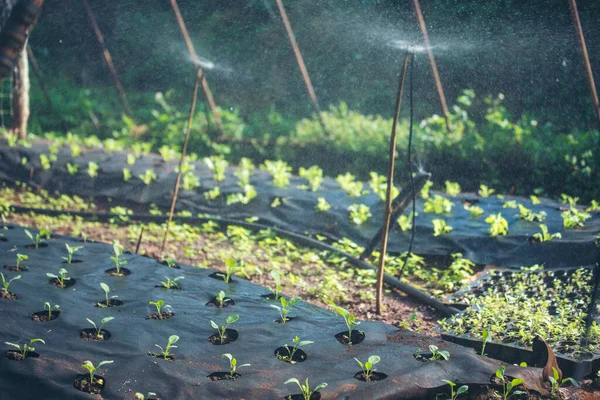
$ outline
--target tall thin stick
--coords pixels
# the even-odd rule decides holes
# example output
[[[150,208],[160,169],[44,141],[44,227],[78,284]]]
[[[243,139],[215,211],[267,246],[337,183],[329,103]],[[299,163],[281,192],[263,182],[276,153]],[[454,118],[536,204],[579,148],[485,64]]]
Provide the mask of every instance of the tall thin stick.
[[[182,150],[176,181],[171,203],[170,211],[165,233],[161,247],[161,256],[164,252],[168,237],[171,222],[172,222],[174,211],[179,189],[183,166],[184,160],[186,155],[188,142],[190,136],[197,99],[198,90],[203,77],[203,70],[197,65],[196,72],[196,78],[193,91],[192,101],[188,118],[187,129]]]
[[[26,47],[30,63],[35,74],[43,94],[50,108],[54,110],[53,105],[43,79],[41,71],[31,48],[28,44]]]
[[[381,249],[377,274],[376,314],[381,314],[383,307],[383,286],[385,271],[385,256],[387,252],[388,237],[392,211],[392,190],[394,178],[395,157],[397,137],[397,130],[407,69],[408,68],[409,52],[407,52],[405,56],[399,83],[396,101],[394,118],[390,141],[389,154],[388,176],[386,194],[386,206],[384,211],[383,232],[381,243]]]
[[[224,136],[224,131],[222,121],[217,109],[213,96],[203,71],[201,67],[197,64],[198,57],[186,26],[176,0],[171,0],[171,5],[178,23],[181,32],[192,60],[195,65],[196,69],[199,69],[202,76],[201,84],[207,100],[211,109],[215,122],[221,135]]]
[[[442,112],[444,116],[446,124],[446,128],[450,131],[449,116],[449,112],[440,76],[430,42],[426,25],[420,6],[419,0],[413,0],[415,9],[423,36],[429,59],[436,87],[440,101]]]
[[[324,122],[321,115],[321,111],[316,94],[313,87],[309,74],[304,62],[303,57],[298,45],[284,6],[281,0],[276,0],[282,20],[285,26],[289,39],[297,60],[298,65],[304,80],[312,104],[322,130],[325,137],[329,136],[328,135]]]
[[[598,126],[600,130],[600,103],[595,83],[592,69],[589,57],[584,35],[578,11],[577,7],[576,0],[569,0],[569,3],[572,16],[577,32],[581,48],[588,81],[595,114],[598,121]]]
[[[119,79],[110,53],[105,44],[104,38],[101,32],[89,3],[88,0],[82,0],[88,18],[93,30],[102,49],[104,58],[111,74],[116,88],[118,92],[126,114],[130,117],[132,116],[132,112],[126,97],[125,91]]]

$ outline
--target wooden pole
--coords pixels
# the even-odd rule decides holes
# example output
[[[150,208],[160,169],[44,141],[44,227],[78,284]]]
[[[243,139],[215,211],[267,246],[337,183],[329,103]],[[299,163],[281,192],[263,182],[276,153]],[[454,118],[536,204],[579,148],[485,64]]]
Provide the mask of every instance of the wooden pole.
[[[31,48],[28,44],[26,47],[29,61],[35,74],[41,89],[46,101],[51,109],[54,109],[52,102],[44,82],[43,80],[41,71]]]
[[[447,104],[440,76],[430,42],[426,25],[420,6],[419,0],[413,0],[413,2],[419,23],[424,39],[425,47],[426,47],[433,75],[441,106],[442,112],[446,122],[446,127],[448,131],[450,131],[449,116],[450,115]]]
[[[383,286],[385,271],[385,256],[387,252],[387,248],[391,215],[393,211],[392,206],[392,190],[394,179],[395,156],[397,137],[397,130],[407,69],[410,55],[408,51],[405,56],[399,82],[397,98],[396,99],[395,111],[389,147],[389,157],[388,174],[386,194],[386,206],[384,211],[383,232],[381,240],[381,249],[377,273],[376,313],[380,315],[383,309]]]
[[[577,32],[579,41],[581,48],[584,63],[591,96],[595,115],[598,121],[598,127],[600,130],[600,103],[595,83],[592,69],[589,57],[584,35],[577,7],[576,0],[569,0],[569,3],[572,16]]]
[[[284,6],[281,0],[276,0],[282,20],[286,28],[287,34],[296,57],[297,62],[305,83],[312,104],[323,133],[325,137],[329,137],[324,122],[321,115],[321,111],[316,94],[313,87],[309,74],[304,62],[303,57],[298,45]]]
[[[130,117],[132,117],[132,112],[126,97],[125,91],[119,79],[110,53],[105,44],[104,38],[101,32],[89,3],[88,0],[82,0],[88,18],[93,30],[102,49],[104,58],[113,79],[116,88],[119,94],[125,113]]]
[[[29,65],[26,52],[23,49],[20,54],[16,65],[13,83],[13,111],[12,132],[18,135],[20,139],[26,139],[27,135],[27,127],[30,114],[30,108],[29,93],[30,89],[29,70]]]
[[[202,87],[212,112],[216,124],[222,137],[224,135],[224,131],[222,121],[217,109],[217,107],[202,68],[197,64],[198,57],[186,26],[176,0],[171,0],[171,5],[178,23],[181,32],[187,47],[189,53],[195,66],[196,70],[200,69]]]
[[[187,129],[182,149],[176,181],[171,203],[170,211],[165,233],[161,247],[161,256],[163,255],[166,245],[171,222],[172,222],[175,206],[177,199],[181,178],[184,160],[186,155],[188,142],[192,126],[194,113],[196,108],[197,96],[200,83],[203,79],[203,71],[201,67],[197,66],[196,69],[196,78],[193,91],[192,101],[189,113],[188,120]]]

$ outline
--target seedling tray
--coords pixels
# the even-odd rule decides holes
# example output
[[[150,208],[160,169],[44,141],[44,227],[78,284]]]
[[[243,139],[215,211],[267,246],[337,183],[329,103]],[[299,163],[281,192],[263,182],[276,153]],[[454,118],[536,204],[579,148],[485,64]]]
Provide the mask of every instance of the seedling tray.
[[[211,277],[216,271],[179,264],[180,269],[170,268],[150,258],[129,254],[122,255],[131,274],[121,277],[108,275],[106,271],[114,267],[112,246],[104,243],[83,243],[74,238],[57,236],[45,242],[46,246],[38,249],[26,249],[29,240],[21,227],[12,227],[4,232],[6,241],[0,243],[0,263],[11,265],[18,252],[30,256],[25,264],[28,268],[8,289],[17,295],[17,300],[0,299],[0,371],[0,397],[10,399],[90,399],[89,395],[74,388],[75,377],[85,372],[80,365],[87,359],[95,365],[104,360],[114,360],[112,364],[104,365],[97,373],[103,380],[102,399],[132,399],[135,392],[155,392],[161,399],[279,399],[298,393],[298,388],[283,383],[290,378],[309,379],[311,384],[329,383],[321,392],[322,399],[387,399],[434,398],[435,394],[448,391],[442,379],[470,385],[485,385],[500,365],[497,361],[477,356],[470,350],[436,339],[412,333],[378,322],[362,322],[359,328],[365,332],[365,341],[350,347],[339,343],[334,336],[345,329],[344,321],[327,310],[302,302],[293,309],[294,319],[284,324],[277,323],[278,312],[269,306],[275,302],[264,297],[270,291],[235,276],[230,283]],[[221,325],[226,317],[235,313],[241,317],[228,328],[237,330],[238,338],[229,344],[213,345],[207,339],[216,332],[210,325],[211,319]],[[296,336],[315,343],[302,348],[307,357],[304,361],[290,364],[276,358],[275,351],[286,343],[290,345]],[[382,358],[376,369],[389,377],[379,382],[361,382],[354,377],[360,369],[353,357],[365,361],[374,353]],[[43,338],[47,344],[35,343],[38,357],[17,361],[10,360],[6,353],[10,348],[4,342],[24,343],[32,338]],[[451,350],[451,361],[419,362],[413,355],[418,348],[426,350],[429,343]],[[212,380],[208,375],[228,371],[228,361],[220,356],[226,353],[232,354],[240,364],[249,363],[250,367],[240,368],[236,380]],[[106,317],[115,317],[103,326],[105,341],[86,341],[81,338],[82,329],[91,327],[86,318],[97,322]],[[77,283],[62,289],[50,284],[46,273],[65,267]],[[156,343],[164,348],[170,335],[178,335],[180,339],[171,353],[176,358],[171,361],[148,355],[157,352]],[[32,315],[42,310],[45,301],[60,305],[60,313],[47,322],[35,321]],[[148,303],[160,299],[172,306],[173,316],[160,320],[146,317],[157,310]],[[539,370],[528,368],[513,368],[509,375],[524,378],[532,385],[538,385]],[[123,305],[101,308],[96,303],[105,300],[100,282],[109,284],[111,297],[116,294]],[[236,303],[222,309],[208,303],[221,289]],[[85,246],[75,254],[76,264],[62,264],[66,244]],[[185,276],[177,290],[155,287],[166,277]],[[14,278],[18,273],[3,269],[6,278]]]
[[[527,271],[495,270],[488,271],[481,275],[478,279],[446,299],[447,303],[453,306],[460,306],[465,308],[456,318],[464,320],[469,318],[468,312],[481,310],[481,306],[477,303],[471,306],[463,301],[467,299],[474,301],[498,293],[502,294],[506,286],[498,283],[506,279],[510,280],[516,277],[523,280],[525,285],[519,288],[525,295],[538,296],[535,289],[540,282],[545,282],[545,290],[556,290],[556,297],[574,298],[573,302],[577,301],[577,297],[581,296],[579,311],[587,313],[587,309],[591,293],[585,293],[575,296],[570,296],[574,293],[565,293],[553,286],[555,280],[568,283],[574,280],[591,283],[591,268],[572,267],[540,271]],[[577,342],[562,341],[549,343],[555,353],[560,367],[567,376],[577,374],[587,375],[600,368],[600,347],[596,344],[596,349],[576,352],[572,349],[566,354],[570,347],[576,346]],[[515,340],[511,342],[511,338],[506,338],[507,343],[491,340],[486,344],[485,351],[487,356],[513,364],[519,364],[524,361],[529,365],[542,367],[545,361],[536,359],[530,346],[522,346]],[[484,345],[482,340],[469,334],[457,335],[450,332],[445,332],[442,327],[437,329],[444,340],[450,341],[473,349],[479,353]],[[557,315],[557,307],[550,304],[547,308],[548,314]],[[516,322],[513,326],[514,330],[522,329]],[[573,357],[577,353],[581,357]],[[506,325],[511,326],[510,320]]]

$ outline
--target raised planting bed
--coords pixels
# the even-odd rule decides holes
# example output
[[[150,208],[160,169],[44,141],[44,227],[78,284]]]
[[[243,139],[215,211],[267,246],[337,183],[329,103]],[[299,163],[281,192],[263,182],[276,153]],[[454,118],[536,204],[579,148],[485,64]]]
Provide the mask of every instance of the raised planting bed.
[[[360,182],[350,174],[327,178],[316,165],[311,173],[297,171],[300,175],[293,175],[291,167],[282,161],[267,161],[262,165],[253,165],[249,160],[234,167],[219,156],[212,156],[199,161],[188,159],[176,210],[192,214],[209,214],[239,220],[258,216],[263,224],[303,234],[318,234],[333,242],[347,238],[361,246],[366,246],[380,228],[384,207],[382,199],[385,177],[376,174],[371,182]],[[575,264],[589,265],[595,262],[594,236],[600,231],[600,215],[596,207],[571,206],[547,199],[531,199],[526,197],[467,194],[452,195],[432,191],[427,198],[417,198],[416,237],[412,251],[423,256],[443,256],[460,252],[467,258],[479,264],[503,265],[509,267],[540,263],[553,267],[563,267]],[[34,140],[29,147],[17,145],[10,147],[4,138],[0,138],[0,178],[7,182],[22,182],[31,186],[67,194],[100,199],[112,199],[126,204],[147,205],[154,204],[160,209],[169,209],[178,160],[165,158],[157,154],[143,154],[138,151],[109,151],[100,147],[84,148],[82,143]],[[392,253],[404,253],[411,234],[406,223],[411,221],[406,211],[404,225],[395,223],[390,233],[388,250]],[[550,235],[560,233],[563,237],[538,243],[527,240],[540,231],[540,222],[546,226]],[[492,222],[506,221],[507,232],[492,236]],[[434,227],[443,223],[447,229],[434,236]],[[566,229],[563,215],[568,215],[574,225]]]
[[[444,339],[472,348],[481,354],[484,344],[485,330],[488,334],[484,351],[486,355],[511,363],[525,362],[529,365],[542,366],[545,360],[535,359],[532,349],[535,337],[539,335],[545,340],[556,354],[559,365],[567,375],[578,373],[590,374],[600,366],[600,327],[595,320],[591,325],[589,337],[585,337],[587,314],[593,291],[593,277],[591,268],[568,268],[562,269],[521,271],[517,272],[506,270],[490,270],[470,285],[448,298],[449,303],[466,307],[464,311],[441,322],[439,331]]]
[[[323,382],[315,398],[332,399],[383,399],[434,398],[439,393],[449,394],[449,387],[443,379],[476,387],[490,384],[490,378],[501,365],[498,361],[476,355],[470,350],[433,338],[409,332],[378,322],[353,323],[343,309],[332,307],[336,313],[299,301],[295,303],[285,323],[275,321],[282,314],[271,305],[285,306],[283,302],[265,297],[269,290],[238,277],[227,282],[209,277],[214,271],[181,264],[179,269],[170,268],[153,259],[123,252],[108,244],[76,242],[75,238],[54,236],[44,240],[46,246],[28,250],[28,270],[10,284],[9,290],[17,294],[17,299],[1,299],[0,337],[6,342],[35,347],[23,359],[15,356],[14,346],[4,345],[5,355],[0,358],[0,391],[2,398],[35,399],[88,399],[91,392],[108,399],[133,399],[135,393],[155,392],[162,399],[281,399],[300,394],[293,377],[303,384],[308,377],[312,390]],[[5,231],[7,241],[0,244],[0,263],[14,259],[14,248],[21,252],[30,241],[21,227]],[[539,369],[507,366],[507,376],[525,378],[527,388],[541,387]],[[420,349],[427,349],[430,344],[450,353],[450,360],[420,361],[413,356]],[[67,270],[62,279],[76,279],[76,285],[62,288],[47,283],[46,271],[56,271],[58,266]],[[82,262],[61,264],[67,252],[66,244],[82,246],[75,255]],[[365,365],[376,361],[377,374],[364,373],[355,358]],[[105,270],[126,265],[131,274],[107,275]],[[216,297],[232,299],[226,308],[207,303]],[[160,282],[177,282],[179,290],[168,289]],[[4,271],[8,280],[15,278],[16,272]],[[123,303],[118,306],[106,306],[117,298]],[[105,308],[97,305],[106,301]]]

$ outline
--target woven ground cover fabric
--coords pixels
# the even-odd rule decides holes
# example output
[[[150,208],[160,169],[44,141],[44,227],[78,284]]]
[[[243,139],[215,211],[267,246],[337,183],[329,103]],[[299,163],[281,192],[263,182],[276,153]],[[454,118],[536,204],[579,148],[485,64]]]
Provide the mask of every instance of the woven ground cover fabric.
[[[342,319],[331,312],[306,303],[300,303],[292,312],[294,319],[284,324],[275,322],[279,314],[270,305],[275,303],[261,296],[270,293],[267,289],[236,277],[229,284],[209,276],[215,271],[182,265],[180,269],[172,269],[152,259],[131,254],[122,255],[131,274],[124,277],[109,276],[105,271],[114,267],[112,245],[100,243],[82,243],[73,238],[59,236],[46,241],[47,246],[36,249],[24,248],[30,242],[21,226],[2,231],[7,240],[0,243],[0,264],[14,265],[16,252],[29,255],[21,279],[13,281],[8,290],[18,296],[17,300],[0,299],[0,342],[23,343],[32,338],[42,338],[47,343],[35,345],[39,357],[17,361],[9,360],[5,353],[0,358],[0,397],[8,399],[86,399],[91,397],[73,387],[74,377],[85,372],[80,366],[86,359],[96,364],[103,360],[114,360],[113,364],[102,366],[96,374],[106,379],[102,398],[113,399],[132,398],[135,392],[155,392],[163,399],[279,399],[298,392],[297,387],[283,384],[288,378],[309,379],[312,385],[325,381],[330,385],[320,391],[324,399],[384,399],[429,398],[445,390],[442,379],[473,385],[488,384],[493,373],[501,365],[498,361],[475,355],[474,351],[377,322],[363,322],[359,327],[367,336],[362,343],[346,347],[334,338],[335,334],[346,329]],[[279,346],[290,344],[296,335],[315,342],[303,348],[308,356],[306,361],[292,365],[278,359],[274,353]],[[210,325],[211,319],[220,324],[233,312],[241,317],[229,328],[238,330],[238,339],[226,345],[212,345],[207,338],[216,332]],[[387,379],[370,383],[358,381],[352,376],[361,370],[352,357],[365,361],[373,353],[382,357],[377,370],[388,375]],[[228,362],[220,356],[229,352],[240,361],[252,365],[238,370],[241,375],[237,380],[210,381],[206,376],[214,372],[228,371]],[[80,338],[80,330],[91,327],[86,318],[97,322],[109,315],[115,318],[102,327],[111,333],[109,340],[88,342]],[[430,343],[451,351],[450,361],[420,362],[413,355],[419,347],[426,350]],[[172,352],[176,360],[169,361],[152,357],[147,353],[157,351],[155,343],[165,347],[169,335],[181,336]],[[77,283],[63,290],[50,284],[46,272],[56,273],[63,266]],[[33,322],[30,315],[43,309],[44,302],[60,305],[60,316],[47,322]],[[507,374],[526,378],[530,388],[539,385],[540,369],[509,367]],[[146,319],[156,309],[148,303],[160,299],[172,306],[173,317],[163,320]],[[94,306],[105,298],[100,282],[108,283],[111,295],[124,303],[119,307],[101,308]],[[236,304],[220,309],[205,304],[222,289]],[[156,288],[165,277],[186,276],[180,282],[181,290]],[[66,254],[65,244],[84,246],[73,257],[80,262],[72,264],[61,263]],[[14,278],[18,273],[2,269],[7,278]],[[2,344],[3,353],[11,348]]]

